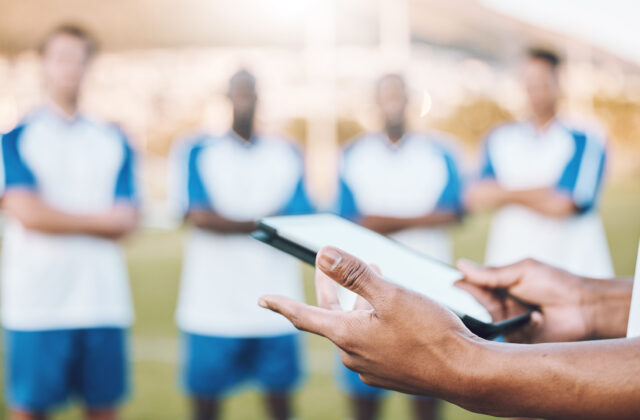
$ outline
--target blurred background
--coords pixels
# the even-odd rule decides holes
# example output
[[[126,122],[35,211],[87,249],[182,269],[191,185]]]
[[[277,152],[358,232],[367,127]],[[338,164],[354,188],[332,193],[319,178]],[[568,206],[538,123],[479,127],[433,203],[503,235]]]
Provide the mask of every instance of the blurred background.
[[[86,110],[123,126],[141,153],[145,229],[128,240],[127,248],[137,316],[132,342],[135,362],[133,395],[124,412],[124,419],[186,419],[186,402],[179,392],[176,375],[178,359],[177,333],[173,319],[180,266],[182,230],[173,224],[165,204],[167,154],[173,143],[195,130],[227,131],[231,115],[225,95],[229,76],[240,67],[257,75],[260,98],[259,119],[262,131],[284,134],[305,146],[308,178],[313,197],[320,207],[331,201],[339,146],[360,132],[379,128],[373,90],[376,79],[384,72],[399,71],[406,75],[412,94],[412,126],[417,129],[434,128],[457,136],[466,171],[472,171],[482,137],[496,124],[523,116],[525,98],[518,85],[518,62],[524,49],[532,45],[553,48],[564,56],[562,114],[568,119],[607,133],[610,156],[602,212],[617,275],[632,275],[640,228],[640,41],[635,20],[640,14],[640,7],[635,1],[567,0],[511,1],[503,0],[181,0],[0,0],[0,133],[10,130],[41,98],[38,56],[36,49],[43,36],[63,21],[83,25],[98,39],[101,49],[87,81],[83,102]],[[333,383],[334,354],[328,342],[308,336],[308,378],[296,400],[296,410],[300,419],[347,418],[347,406]],[[456,254],[482,262],[489,215],[479,213],[454,230]],[[250,392],[232,398],[226,409],[227,418],[247,419],[261,416],[262,408],[258,396]],[[385,419],[407,418],[406,400],[394,395],[385,407]],[[452,406],[447,406],[447,418],[479,418]],[[60,413],[62,419],[80,418],[74,410]],[[313,291],[309,282],[306,289],[311,302]],[[5,411],[0,396],[0,414]]]

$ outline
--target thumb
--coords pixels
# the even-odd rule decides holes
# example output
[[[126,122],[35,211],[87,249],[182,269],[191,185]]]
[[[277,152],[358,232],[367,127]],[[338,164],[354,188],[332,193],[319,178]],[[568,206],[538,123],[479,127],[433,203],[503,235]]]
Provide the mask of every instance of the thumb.
[[[369,267],[366,263],[351,255],[334,247],[324,247],[319,251],[316,261],[316,267],[326,274],[330,278],[340,285],[353,292],[361,296],[373,306],[376,307],[376,303],[380,303],[383,297],[391,290],[392,284],[384,280]]]
[[[477,264],[469,260],[462,259],[457,262],[456,267],[461,271],[464,276],[464,281],[482,287],[494,289],[503,289],[512,286],[518,282],[523,274],[519,263],[514,264],[502,267],[485,267]]]

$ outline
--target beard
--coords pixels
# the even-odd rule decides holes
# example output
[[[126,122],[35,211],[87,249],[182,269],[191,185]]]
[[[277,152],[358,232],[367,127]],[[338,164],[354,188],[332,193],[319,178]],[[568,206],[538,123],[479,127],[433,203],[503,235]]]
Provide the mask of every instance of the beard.
[[[385,129],[389,137],[393,139],[400,139],[403,135],[405,131],[405,125],[404,121],[390,121],[385,125]]]

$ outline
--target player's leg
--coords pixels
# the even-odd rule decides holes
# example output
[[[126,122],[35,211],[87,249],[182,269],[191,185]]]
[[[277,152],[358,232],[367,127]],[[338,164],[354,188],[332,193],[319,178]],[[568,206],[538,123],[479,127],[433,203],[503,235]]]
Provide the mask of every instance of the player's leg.
[[[217,420],[220,416],[220,404],[219,400],[214,398],[198,397],[192,397],[190,402],[191,406],[191,418],[194,420]]]
[[[190,398],[191,416],[193,420],[216,420],[220,417],[221,407],[221,398],[235,386],[246,378],[246,365],[243,359],[243,352],[246,345],[246,340],[242,338],[219,337],[188,333],[182,333],[183,345],[183,387],[186,394]]]
[[[369,397],[349,396],[349,400],[352,412],[355,420],[374,420],[379,418],[380,413],[381,399],[378,397]]]
[[[85,417],[89,420],[114,420],[118,418],[118,408],[126,397],[128,392],[128,371],[127,330],[122,328],[90,328],[81,330],[77,344],[76,364],[74,366],[75,390],[81,398],[85,405]]]
[[[287,420],[291,418],[291,399],[290,394],[286,393],[276,393],[272,392],[265,395],[266,406],[269,414],[269,418],[276,420]]]
[[[49,412],[67,401],[70,393],[69,378],[69,368],[72,356],[73,340],[73,330],[19,331],[5,330],[3,338],[3,344],[5,392],[5,399],[9,407],[10,419],[15,420],[39,420],[46,419]]]
[[[270,418],[274,420],[287,420],[292,417],[291,398],[292,393],[300,382],[302,376],[301,355],[301,336],[297,333],[252,339],[252,353],[251,357],[255,370],[254,374],[264,393],[266,405]]]
[[[9,409],[9,420],[45,420],[48,418],[46,414],[31,413],[27,412],[17,409]]]
[[[437,399],[428,397],[411,397],[414,412],[415,420],[436,420],[440,418],[441,401]]]
[[[117,411],[114,407],[114,409],[86,409],[85,415],[87,420],[117,420],[118,418]]]
[[[379,388],[373,387],[363,383],[356,372],[352,371],[339,362],[337,376],[338,374],[341,389],[348,395],[350,405],[353,417],[357,420],[375,420],[379,418],[382,398],[384,395],[385,391]]]

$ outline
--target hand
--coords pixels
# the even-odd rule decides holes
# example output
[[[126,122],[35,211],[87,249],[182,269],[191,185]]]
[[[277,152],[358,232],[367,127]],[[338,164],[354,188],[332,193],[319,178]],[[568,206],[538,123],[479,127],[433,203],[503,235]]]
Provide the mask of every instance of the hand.
[[[259,304],[288,318],[298,329],[325,336],[338,346],[341,358],[345,366],[359,373],[364,383],[375,386],[393,389],[408,393],[431,395],[459,402],[462,390],[466,389],[463,373],[473,364],[478,363],[478,352],[471,350],[480,340],[471,333],[454,314],[426,297],[386,281],[365,263],[342,251],[331,247],[325,247],[318,254],[316,262],[316,279],[318,303],[320,307],[315,307],[281,296],[268,295],[260,298]],[[359,295],[354,311],[343,311],[338,302],[336,285],[343,286]]]
[[[502,206],[502,205],[506,204],[506,192],[495,180],[484,180],[472,184],[467,190],[465,194],[465,200],[468,208],[472,210],[484,210]]]
[[[101,227],[99,230],[102,232],[105,237],[116,239],[132,232],[136,227],[138,219],[137,211],[134,207],[127,205],[117,204],[112,209],[98,217],[98,222]]]
[[[495,321],[503,320],[536,308],[532,313],[530,324],[506,335],[507,340],[514,342],[527,343],[570,341],[589,339],[594,335],[593,326],[590,317],[592,300],[587,298],[585,283],[583,278],[533,260],[525,260],[508,266],[496,268],[481,267],[469,261],[461,260],[456,266],[465,275],[464,281],[458,282],[457,286],[469,292],[489,311]]]

